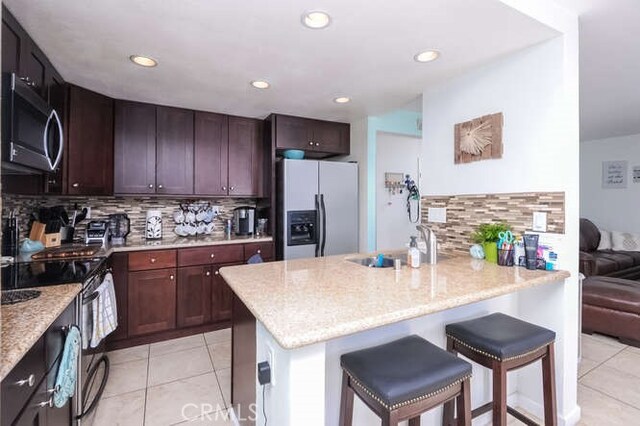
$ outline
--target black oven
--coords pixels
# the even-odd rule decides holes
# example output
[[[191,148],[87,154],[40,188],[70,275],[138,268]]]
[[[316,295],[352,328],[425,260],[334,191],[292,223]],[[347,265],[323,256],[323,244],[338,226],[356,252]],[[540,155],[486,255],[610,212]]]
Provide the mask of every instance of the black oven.
[[[57,167],[62,157],[63,149],[63,137],[62,124],[58,113],[27,84],[14,74],[3,74],[3,94],[4,102],[2,114],[3,120],[3,155],[3,168],[19,172],[54,171]]]

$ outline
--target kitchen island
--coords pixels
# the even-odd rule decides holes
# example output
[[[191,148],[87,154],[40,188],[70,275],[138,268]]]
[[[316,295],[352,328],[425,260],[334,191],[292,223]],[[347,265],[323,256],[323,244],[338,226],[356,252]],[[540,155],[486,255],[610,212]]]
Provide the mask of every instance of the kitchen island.
[[[343,353],[383,343],[410,334],[418,334],[443,347],[445,343],[444,327],[446,323],[472,318],[497,310],[555,330],[561,329],[562,315],[550,315],[557,307],[558,293],[569,273],[564,271],[531,271],[521,268],[503,267],[464,257],[454,257],[416,270],[403,266],[402,270],[369,268],[350,261],[365,255],[350,255],[296,260],[255,265],[221,268],[220,273],[234,292],[233,383],[232,401],[241,424],[264,424],[262,389],[255,381],[255,362],[269,361],[272,368],[272,383],[266,388],[264,406],[269,424],[288,425],[336,425],[338,421],[341,373],[339,359]],[[521,387],[513,374],[508,393],[531,410],[542,400],[540,384]],[[490,375],[475,365],[472,392],[473,405],[477,406],[490,399]],[[358,401],[354,413],[354,425],[375,424],[380,420]],[[430,424],[437,424],[439,409],[422,417]],[[536,300],[548,300],[544,305],[532,307]],[[251,318],[255,318],[255,332],[250,329]],[[247,356],[246,351],[255,351],[255,358]]]

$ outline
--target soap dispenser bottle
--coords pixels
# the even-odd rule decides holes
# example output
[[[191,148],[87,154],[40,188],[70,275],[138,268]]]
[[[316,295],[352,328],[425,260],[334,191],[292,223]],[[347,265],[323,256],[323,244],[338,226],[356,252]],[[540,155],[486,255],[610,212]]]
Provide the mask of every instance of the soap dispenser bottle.
[[[408,252],[407,264],[413,268],[420,268],[420,252],[418,248],[417,237],[415,236],[410,236],[410,242]]]

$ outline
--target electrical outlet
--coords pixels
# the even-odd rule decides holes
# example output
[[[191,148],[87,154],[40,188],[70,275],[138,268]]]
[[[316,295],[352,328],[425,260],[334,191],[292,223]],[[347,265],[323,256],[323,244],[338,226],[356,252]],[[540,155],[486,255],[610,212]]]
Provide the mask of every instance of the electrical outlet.
[[[270,385],[275,387],[276,383],[276,377],[275,373],[276,369],[275,360],[275,354],[273,349],[271,345],[267,343],[266,346],[265,355],[266,353],[266,359],[270,366],[271,374],[271,380]]]
[[[547,213],[545,212],[533,212],[532,229],[533,231],[540,232],[546,232],[547,230]]]
[[[92,217],[92,208],[90,207],[86,207],[87,210],[86,219],[91,219]]]
[[[428,210],[428,220],[429,222],[438,223],[445,223],[447,222],[446,215],[447,210],[446,207],[438,208],[433,207],[429,207]]]

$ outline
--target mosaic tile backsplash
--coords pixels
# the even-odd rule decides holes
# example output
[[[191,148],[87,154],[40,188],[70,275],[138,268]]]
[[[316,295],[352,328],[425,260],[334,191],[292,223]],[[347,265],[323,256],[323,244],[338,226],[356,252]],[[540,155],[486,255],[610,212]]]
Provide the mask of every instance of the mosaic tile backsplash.
[[[450,252],[467,253],[471,244],[470,237],[479,224],[489,222],[505,222],[511,225],[514,231],[520,233],[531,229],[533,212],[547,212],[547,233],[564,233],[565,225],[565,192],[537,192],[535,193],[514,193],[446,196],[424,196],[421,200],[422,223],[432,228],[436,234],[442,250]],[[447,223],[438,223],[428,222],[428,207],[447,207]]]
[[[239,206],[256,206],[256,199],[232,198],[225,198],[202,200],[179,198],[129,197],[40,197],[2,194],[3,216],[6,216],[8,211],[15,209],[19,218],[21,237],[27,237],[29,232],[28,226],[31,213],[39,207],[49,207],[61,205],[66,208],[68,212],[72,212],[75,202],[80,207],[91,207],[91,219],[87,219],[80,223],[76,230],[76,237],[84,237],[84,229],[90,220],[106,219],[109,214],[116,213],[127,213],[131,222],[131,232],[129,237],[144,238],[146,215],[147,210],[161,210],[163,220],[163,235],[168,236],[175,235],[173,231],[175,224],[172,217],[174,211],[184,202],[209,202],[213,205],[220,206],[220,216],[214,220],[215,226],[213,236],[224,236],[224,221],[233,217],[233,209]]]

